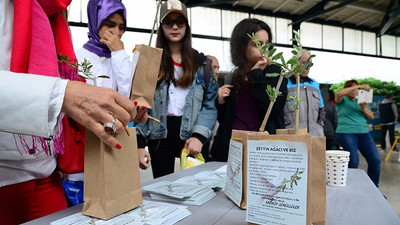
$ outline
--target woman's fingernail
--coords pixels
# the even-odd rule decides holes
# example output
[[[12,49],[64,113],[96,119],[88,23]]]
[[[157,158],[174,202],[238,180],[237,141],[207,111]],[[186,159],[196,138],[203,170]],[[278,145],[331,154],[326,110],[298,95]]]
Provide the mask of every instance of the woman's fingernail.
[[[136,101],[134,101],[134,105],[137,106],[138,102]]]
[[[121,143],[117,143],[116,147],[117,149],[121,149],[123,147],[119,144]]]
[[[146,106],[142,106],[142,110],[145,110],[146,108]]]

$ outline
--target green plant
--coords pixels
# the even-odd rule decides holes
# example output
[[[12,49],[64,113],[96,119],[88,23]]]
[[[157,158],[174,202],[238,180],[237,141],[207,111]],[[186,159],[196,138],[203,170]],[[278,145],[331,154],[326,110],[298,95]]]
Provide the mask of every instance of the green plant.
[[[300,102],[305,98],[301,99],[297,99],[296,96],[294,96],[288,95],[287,98],[290,99],[294,102],[294,105],[291,105],[291,107],[294,107],[290,109],[295,110],[294,106],[295,107],[299,106]]]
[[[280,76],[276,87],[272,88],[267,88],[267,93],[271,101],[268,107],[266,114],[262,123],[259,130],[260,132],[264,131],[267,122],[271,111],[276,99],[279,95],[279,91],[282,81],[284,77],[288,78],[294,76],[296,81],[297,87],[297,93],[295,97],[295,104],[296,108],[295,119],[295,133],[298,134],[299,122],[299,102],[301,101],[299,96],[300,92],[300,75],[305,71],[309,69],[312,65],[310,60],[316,55],[310,55],[306,62],[301,67],[299,64],[301,57],[301,55],[304,50],[301,43],[300,34],[298,31],[294,31],[294,39],[290,39],[298,44],[293,44],[292,57],[286,62],[284,58],[282,52],[275,54],[277,48],[274,48],[272,43],[270,43],[263,45],[256,39],[254,33],[248,35],[256,45],[262,56],[264,57],[272,64],[278,65],[281,69],[281,73],[267,73],[266,76],[269,77],[273,77]]]
[[[85,58],[84,57],[84,61],[78,64],[77,60],[75,60],[72,64],[70,61],[69,57],[66,55],[64,56],[59,53],[58,52],[57,57],[59,62],[67,64],[71,66],[79,72],[79,76],[85,79],[93,80],[94,84],[94,86],[97,86],[97,79],[100,78],[110,78],[109,76],[103,75],[95,76],[92,72],[91,74],[90,70],[93,66],[90,61]]]

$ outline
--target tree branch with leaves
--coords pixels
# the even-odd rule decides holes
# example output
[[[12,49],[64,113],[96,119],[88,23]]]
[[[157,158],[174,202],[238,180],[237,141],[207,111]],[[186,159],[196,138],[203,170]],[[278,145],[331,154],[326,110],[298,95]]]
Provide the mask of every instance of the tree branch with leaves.
[[[94,86],[97,86],[97,79],[100,78],[110,78],[109,76],[103,75],[96,76],[90,71],[93,66],[90,61],[85,58],[83,62],[79,63],[75,60],[75,62],[71,63],[68,56],[64,56],[59,53],[58,52],[57,57],[59,62],[67,64],[71,66],[76,70],[79,72],[78,76],[85,79],[90,80],[92,80],[94,84]]]
[[[256,45],[261,54],[261,56],[266,58],[272,64],[279,66],[281,70],[280,74],[276,73],[270,73],[264,74],[268,77],[275,77],[280,76],[276,87],[272,87],[268,84],[266,91],[270,99],[270,103],[259,130],[261,132],[265,131],[265,127],[268,120],[274,104],[276,100],[282,93],[279,91],[283,78],[289,78],[293,75],[295,77],[297,86],[295,100],[296,109],[295,118],[295,133],[298,134],[299,124],[299,116],[300,88],[300,75],[305,71],[309,69],[313,64],[309,61],[316,55],[310,55],[305,64],[301,67],[299,64],[301,57],[302,51],[304,51],[301,42],[300,35],[298,31],[293,31],[295,35],[294,39],[290,39],[298,44],[293,44],[292,57],[286,62],[282,52],[275,54],[277,50],[273,45],[273,43],[270,43],[263,45],[256,39],[254,33],[248,35]]]

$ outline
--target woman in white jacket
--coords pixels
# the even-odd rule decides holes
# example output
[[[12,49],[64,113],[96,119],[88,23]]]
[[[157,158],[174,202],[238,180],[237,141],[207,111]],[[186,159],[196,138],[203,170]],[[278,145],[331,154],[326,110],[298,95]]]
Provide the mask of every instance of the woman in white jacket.
[[[56,54],[59,49],[57,36],[60,31],[53,28],[62,28],[67,32],[60,36],[64,38],[62,47],[71,46],[68,28],[60,13],[69,4],[70,0],[42,0],[22,3],[17,0],[0,1],[0,114],[0,216],[2,224],[19,224],[59,210],[66,207],[64,195],[60,183],[60,179],[54,171],[56,166],[54,154],[45,153],[46,146],[54,136],[60,112],[64,112],[91,130],[108,145],[115,148],[122,148],[117,139],[103,130],[103,124],[113,120],[111,113],[118,118],[116,124],[117,132],[124,132],[124,126],[132,120],[139,120],[143,123],[147,118],[147,114],[137,113],[135,105],[128,99],[108,88],[99,88],[80,82],[63,80],[58,77],[58,66]],[[47,141],[35,144],[29,136],[20,136],[21,140],[12,134],[14,133],[44,137]]]
[[[94,66],[89,70],[95,76],[105,75],[110,78],[97,79],[97,86],[111,88],[117,91],[123,95],[129,98],[131,88],[132,76],[132,64],[127,53],[125,52],[123,43],[120,39],[126,30],[126,9],[122,2],[118,0],[90,0],[87,7],[88,25],[89,30],[88,34],[89,40],[84,46],[76,51],[76,55],[79,62],[83,62],[85,58]],[[90,84],[94,84],[92,80],[85,81]]]

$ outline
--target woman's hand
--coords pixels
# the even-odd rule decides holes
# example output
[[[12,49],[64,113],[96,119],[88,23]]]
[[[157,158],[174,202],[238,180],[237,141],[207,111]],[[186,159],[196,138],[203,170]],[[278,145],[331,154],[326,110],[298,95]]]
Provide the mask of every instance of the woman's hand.
[[[104,142],[104,143],[112,148],[123,148],[115,137],[105,131],[103,124],[112,122],[114,117],[116,118],[115,126],[116,128],[116,133],[126,132],[125,131],[124,127],[132,120],[143,122],[147,120],[147,113],[143,112],[138,113],[135,105],[132,101],[115,91],[109,88],[96,87],[79,81],[69,81],[66,88],[64,99],[61,111],[64,112],[72,118],[90,130]]]
[[[369,85],[358,85],[358,88],[361,89],[368,91],[370,91],[370,89],[371,89]]]
[[[137,112],[136,116],[134,120],[139,122],[141,123],[145,123],[147,121],[148,117],[147,110],[146,111],[146,106],[138,106],[136,101],[134,101],[135,106],[137,106],[137,107],[136,108]]]
[[[187,153],[188,155],[192,155],[194,156],[200,153],[202,153],[201,152],[203,145],[201,141],[195,137],[191,137],[186,141],[185,146],[187,149]]]
[[[150,166],[151,157],[150,156],[149,152],[147,151],[143,148],[138,148],[138,152],[139,166],[140,168],[145,170],[146,169]]]
[[[362,102],[359,104],[361,109],[367,118],[369,120],[373,120],[374,118],[374,113],[370,110],[367,108],[367,104],[366,102]],[[367,86],[369,87],[368,84]]]
[[[362,111],[366,110],[367,108],[367,103],[366,102],[362,102],[359,104]]]
[[[231,92],[231,88],[234,86],[231,85],[224,85],[218,89],[218,104],[225,104],[225,97],[228,97],[229,96]]]
[[[260,60],[250,69],[252,70],[259,69],[263,70],[271,63],[272,59],[272,57],[268,58],[262,57],[260,57]]]
[[[106,30],[104,33],[103,37],[100,38],[100,42],[106,45],[110,50],[111,51],[115,51],[122,50],[124,49],[124,45],[119,36],[116,34],[111,30]]]

